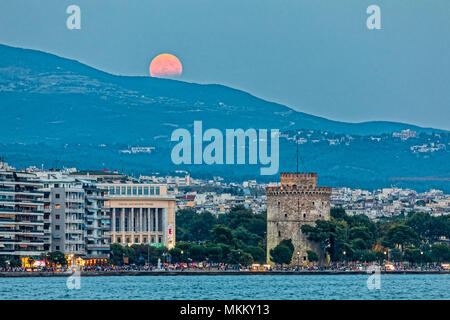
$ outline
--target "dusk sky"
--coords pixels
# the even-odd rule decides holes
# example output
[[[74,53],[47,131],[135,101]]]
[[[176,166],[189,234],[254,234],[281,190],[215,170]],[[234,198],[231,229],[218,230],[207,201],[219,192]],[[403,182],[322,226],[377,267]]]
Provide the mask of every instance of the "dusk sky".
[[[450,130],[450,0],[369,0],[304,0],[300,1],[276,0],[50,0],[41,1],[2,0],[0,4],[0,43],[15,46],[40,50],[76,60],[110,73],[124,75],[149,75],[149,64],[154,57],[161,53],[172,53],[183,63],[183,73],[179,80],[201,83],[218,83],[246,91],[265,99],[285,104],[297,110],[335,120],[354,122],[376,120],[398,121]],[[81,7],[81,30],[69,30],[66,26],[66,9],[71,3]],[[366,27],[367,7],[374,4],[381,7],[381,30],[370,30]]]

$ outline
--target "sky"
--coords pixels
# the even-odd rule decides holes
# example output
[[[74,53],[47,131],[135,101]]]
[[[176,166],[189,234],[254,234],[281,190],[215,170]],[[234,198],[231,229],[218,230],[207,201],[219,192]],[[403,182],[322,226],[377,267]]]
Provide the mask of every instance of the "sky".
[[[354,122],[378,120],[396,121],[450,130],[450,1],[444,0],[190,0],[1,0],[0,5],[0,43],[25,48],[37,49],[76,60],[110,73],[124,75],[149,75],[149,64],[154,57],[161,53],[175,54],[183,64],[183,73],[179,80],[200,83],[217,83],[243,90],[262,98],[287,105],[297,110],[335,120]],[[70,30],[66,27],[67,7],[74,4],[81,8],[81,30]],[[369,5],[379,5],[381,12],[381,30],[369,30],[365,24],[369,15],[365,12]]]

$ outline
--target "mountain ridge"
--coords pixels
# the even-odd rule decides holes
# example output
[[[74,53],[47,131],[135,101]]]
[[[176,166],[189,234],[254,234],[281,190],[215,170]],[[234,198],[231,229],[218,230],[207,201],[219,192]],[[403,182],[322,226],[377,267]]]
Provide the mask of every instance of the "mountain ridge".
[[[285,105],[259,98],[247,92],[234,88],[218,84],[201,84],[176,80],[155,78],[140,76],[126,76],[116,75],[96,69],[73,59],[69,59],[41,51],[8,46],[0,44],[0,68],[4,69],[13,65],[17,68],[23,67],[22,72],[35,69],[42,66],[42,60],[51,60],[44,65],[47,72],[56,71],[61,74],[62,71],[74,73],[74,68],[78,75],[83,76],[93,77],[102,81],[121,81],[120,85],[128,89],[138,90],[144,93],[150,89],[158,90],[160,95],[179,97],[178,90],[182,94],[187,90],[196,90],[197,98],[209,100],[216,97],[231,96],[234,104],[238,98],[240,104],[262,104],[264,108],[279,109],[275,112],[283,112],[292,115],[294,123],[304,127],[297,127],[297,129],[323,129],[338,133],[344,133],[365,135],[396,132],[400,130],[409,129],[419,132],[444,132],[448,130],[419,126],[406,123],[389,121],[376,121],[348,122],[331,120],[327,118],[308,114]],[[0,72],[4,77],[6,72]],[[51,70],[52,67],[60,68]],[[46,77],[45,71],[42,76]]]
[[[118,169],[127,173],[151,174],[155,172],[168,173],[177,170],[188,170],[195,176],[204,177],[221,176],[230,180],[255,179],[266,181],[277,180],[278,176],[260,176],[258,165],[202,165],[176,166],[171,159],[171,151],[175,143],[170,138],[174,128],[185,128],[192,132],[193,121],[203,121],[203,131],[209,128],[226,129],[278,129],[291,139],[280,138],[280,171],[293,171],[296,167],[294,135],[300,131],[307,142],[301,145],[300,170],[318,172],[321,185],[367,188],[398,186],[430,187],[450,189],[450,182],[392,181],[392,177],[450,177],[450,131],[423,127],[395,122],[377,121],[357,123],[339,122],[297,111],[284,105],[260,99],[244,91],[216,84],[198,84],[174,80],[137,76],[123,76],[106,73],[76,61],[39,51],[0,45],[0,155],[14,166],[44,165],[49,168],[61,165],[83,169]],[[417,136],[406,141],[392,137],[392,132],[398,132],[405,129],[417,131]],[[148,154],[133,154],[129,151],[132,146],[155,148]],[[426,152],[417,152],[423,145]]]

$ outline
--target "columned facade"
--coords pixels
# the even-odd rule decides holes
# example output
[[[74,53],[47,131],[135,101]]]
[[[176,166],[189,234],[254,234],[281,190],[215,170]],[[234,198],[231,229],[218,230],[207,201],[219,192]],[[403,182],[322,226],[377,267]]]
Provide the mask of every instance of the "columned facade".
[[[165,246],[169,248],[173,248],[175,244],[175,198],[167,195],[166,187],[162,185],[136,184],[109,184],[104,186],[109,192],[108,199],[106,204],[110,210],[112,219],[111,224],[112,228],[110,234],[111,243],[118,243],[123,245],[144,244],[149,244],[156,247]]]

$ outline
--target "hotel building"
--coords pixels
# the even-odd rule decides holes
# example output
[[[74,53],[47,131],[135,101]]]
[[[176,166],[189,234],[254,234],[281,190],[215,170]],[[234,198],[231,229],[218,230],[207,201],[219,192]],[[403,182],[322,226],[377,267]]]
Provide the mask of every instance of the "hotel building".
[[[119,243],[123,245],[142,244],[149,244],[156,247],[165,246],[169,248],[173,248],[175,244],[175,197],[167,194],[167,185],[139,183],[125,183],[110,183],[100,184],[99,186],[107,190],[107,196],[108,200],[105,203],[110,210],[111,218],[111,228],[110,237],[112,243]]]

